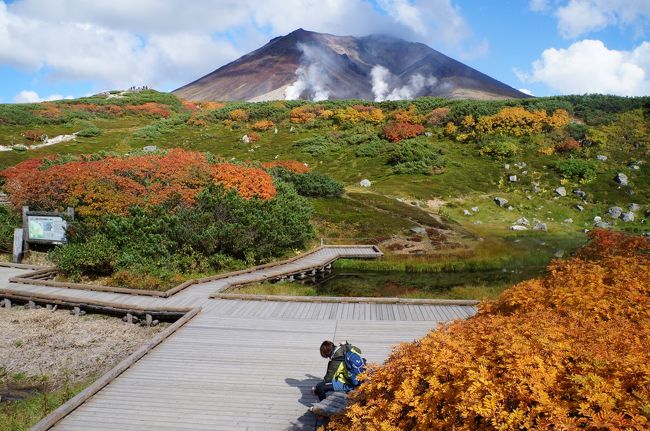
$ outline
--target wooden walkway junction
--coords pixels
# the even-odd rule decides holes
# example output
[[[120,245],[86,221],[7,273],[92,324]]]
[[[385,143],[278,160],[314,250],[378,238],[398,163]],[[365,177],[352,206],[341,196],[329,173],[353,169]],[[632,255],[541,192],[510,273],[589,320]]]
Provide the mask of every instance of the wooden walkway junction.
[[[45,303],[56,300],[66,304],[96,304],[121,310],[133,309],[150,310],[178,309],[187,314],[182,319],[79,395],[36,425],[33,430],[216,430],[314,430],[317,426],[316,417],[307,409],[317,400],[310,390],[325,373],[326,361],[320,357],[318,349],[322,340],[349,341],[361,348],[369,362],[383,362],[395,345],[420,338],[439,323],[474,315],[476,306],[470,301],[387,301],[305,300],[280,301],[229,299],[218,294],[226,287],[265,279],[298,276],[307,270],[323,268],[339,257],[377,257],[381,251],[371,246],[350,247],[325,247],[287,262],[193,284],[167,298],[9,282],[11,278],[26,274],[26,269],[0,268],[0,298]]]

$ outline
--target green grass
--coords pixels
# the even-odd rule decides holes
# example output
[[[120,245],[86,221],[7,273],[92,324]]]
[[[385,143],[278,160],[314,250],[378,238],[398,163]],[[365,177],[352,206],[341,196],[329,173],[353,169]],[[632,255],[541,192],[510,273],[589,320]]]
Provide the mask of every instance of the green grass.
[[[86,381],[52,391],[40,391],[36,394],[20,401],[12,401],[0,403],[0,430],[13,431],[25,431],[29,429],[47,415],[80,392],[94,380],[94,378]]]

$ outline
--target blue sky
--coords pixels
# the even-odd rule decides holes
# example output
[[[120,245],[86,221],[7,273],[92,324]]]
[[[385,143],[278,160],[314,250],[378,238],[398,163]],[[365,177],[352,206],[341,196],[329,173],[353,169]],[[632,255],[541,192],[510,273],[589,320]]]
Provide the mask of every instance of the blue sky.
[[[0,102],[9,103],[82,96],[104,90],[145,84],[165,92],[189,82],[266,43],[270,38],[288,33],[297,28],[342,35],[364,35],[372,33],[388,33],[410,40],[422,42],[513,87],[527,90],[538,96],[592,92],[626,95],[650,95],[650,0],[265,0],[192,0],[119,0],[90,2],[83,0],[0,0]]]

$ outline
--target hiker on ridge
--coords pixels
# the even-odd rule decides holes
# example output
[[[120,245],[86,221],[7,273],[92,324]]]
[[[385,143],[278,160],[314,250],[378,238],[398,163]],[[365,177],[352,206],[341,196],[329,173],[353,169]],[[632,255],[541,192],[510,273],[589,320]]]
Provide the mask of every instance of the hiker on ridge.
[[[317,395],[320,401],[326,398],[328,392],[335,391],[339,391],[348,392],[357,387],[360,383],[357,379],[358,374],[365,370],[366,359],[360,356],[361,350],[347,342],[337,347],[332,341],[327,340],[322,342],[320,349],[320,355],[324,358],[329,359],[326,374],[322,381],[313,388],[313,392]]]

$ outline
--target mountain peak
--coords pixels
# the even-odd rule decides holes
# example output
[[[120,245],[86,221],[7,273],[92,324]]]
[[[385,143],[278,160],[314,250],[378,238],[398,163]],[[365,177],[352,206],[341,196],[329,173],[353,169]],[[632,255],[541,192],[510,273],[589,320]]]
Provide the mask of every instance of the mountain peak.
[[[409,42],[390,35],[378,34],[361,37],[341,36],[314,32],[299,28],[286,35],[274,38],[262,47],[232,62],[197,80],[174,91],[180,97],[195,100],[246,100],[253,101],[300,98],[313,100],[354,98],[371,100],[404,99],[423,96],[476,99],[519,98],[526,95],[421,43]]]

